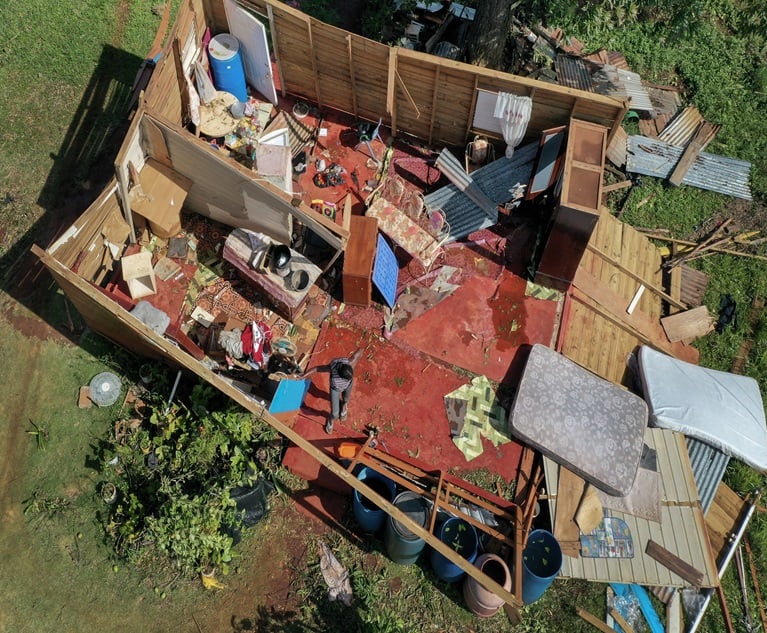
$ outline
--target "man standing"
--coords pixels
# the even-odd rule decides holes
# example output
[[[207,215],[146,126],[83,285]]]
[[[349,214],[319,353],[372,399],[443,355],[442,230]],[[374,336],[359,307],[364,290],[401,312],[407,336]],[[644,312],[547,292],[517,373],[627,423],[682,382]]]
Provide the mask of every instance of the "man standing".
[[[328,434],[333,432],[334,423],[337,419],[345,420],[348,414],[348,406],[350,399],[354,375],[354,369],[362,354],[362,349],[358,349],[349,357],[341,357],[331,360],[329,364],[315,367],[305,372],[304,377],[308,377],[315,373],[322,372],[329,373],[331,412],[324,429]]]

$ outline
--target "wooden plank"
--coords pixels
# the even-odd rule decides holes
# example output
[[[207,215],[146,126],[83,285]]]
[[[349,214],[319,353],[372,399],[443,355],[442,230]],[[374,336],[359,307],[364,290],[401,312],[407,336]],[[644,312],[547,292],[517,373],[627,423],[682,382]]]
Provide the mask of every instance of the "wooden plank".
[[[628,180],[623,181],[602,186],[602,193],[607,193],[615,191],[629,187],[632,185],[632,181]]]
[[[675,299],[649,280],[644,278],[628,268],[615,258],[597,248],[590,243],[587,247],[587,249],[610,264],[635,281],[643,285],[671,305],[681,309],[687,309],[688,306]],[[622,248],[622,252],[625,252]]]
[[[624,300],[613,293],[584,271],[578,270],[576,276],[572,297],[590,307],[600,315],[635,336],[642,342],[682,360],[697,364],[699,355],[696,349],[681,343],[668,343],[665,333],[659,323],[648,320],[640,311],[630,315],[626,313]]]
[[[704,573],[700,571],[654,541],[649,539],[646,546],[645,552],[654,559],[669,569],[695,586],[700,586],[704,579]]]
[[[561,547],[564,554],[574,557],[580,556],[579,529],[574,519],[586,482],[567,468],[560,466],[559,473],[559,481],[557,489],[557,507],[554,524],[554,535]]]
[[[712,503],[706,515],[706,525],[712,549],[717,561],[720,561],[726,549],[737,531],[747,506],[745,501],[722,481],[718,487]]]
[[[617,623],[621,628],[624,633],[635,633],[634,629],[625,619],[620,612],[613,608],[610,609],[610,614]]]
[[[590,624],[603,633],[615,633],[615,631],[604,622],[589,612],[579,607],[576,610],[577,614],[584,620]]]
[[[670,342],[687,341],[701,337],[714,330],[714,321],[706,306],[700,306],[695,308],[666,317],[661,318],[661,324]]]
[[[697,158],[699,154],[711,140],[716,133],[711,125],[703,122],[696,131],[695,135],[686,147],[683,153],[668,180],[669,183],[675,187],[680,185],[690,168]]]

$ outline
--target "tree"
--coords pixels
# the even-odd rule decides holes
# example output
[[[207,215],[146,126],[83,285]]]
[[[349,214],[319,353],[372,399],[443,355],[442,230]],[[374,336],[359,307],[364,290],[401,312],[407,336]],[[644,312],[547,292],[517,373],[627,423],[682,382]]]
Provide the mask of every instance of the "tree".
[[[506,44],[512,24],[513,10],[518,3],[512,3],[507,0],[482,0],[476,10],[475,17],[467,41],[468,62],[480,66],[503,70],[504,64]]]

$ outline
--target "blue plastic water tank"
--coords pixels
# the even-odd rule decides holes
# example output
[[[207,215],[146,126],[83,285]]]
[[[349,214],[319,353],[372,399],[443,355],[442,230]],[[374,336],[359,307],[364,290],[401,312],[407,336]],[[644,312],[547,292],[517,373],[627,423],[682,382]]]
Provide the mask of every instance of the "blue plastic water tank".
[[[231,34],[223,33],[212,38],[208,45],[208,56],[216,89],[233,94],[239,101],[245,102],[248,98],[244,68],[240,50],[239,40]]]

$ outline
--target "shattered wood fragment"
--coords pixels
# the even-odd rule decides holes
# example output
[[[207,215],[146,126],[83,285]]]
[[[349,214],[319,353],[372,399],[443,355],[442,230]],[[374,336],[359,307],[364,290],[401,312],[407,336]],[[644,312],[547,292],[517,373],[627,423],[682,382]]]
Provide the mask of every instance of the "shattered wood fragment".
[[[567,468],[560,466],[556,510],[554,525],[554,536],[560,544],[564,554],[573,557],[580,557],[580,532],[575,517],[585,486],[585,481]]]
[[[661,318],[661,324],[670,342],[685,341],[689,341],[704,336],[714,330],[714,320],[706,306],[699,306],[699,307],[669,316]]]
[[[655,560],[698,588],[704,580],[704,574],[688,563],[654,541],[649,539],[645,549],[645,553]]]
[[[634,629],[626,620],[619,611],[614,608],[610,608],[610,614],[613,618],[618,624],[624,633],[635,633]]]
[[[615,631],[604,622],[589,612],[581,608],[577,608],[576,612],[581,618],[590,624],[603,633],[615,633]]]

